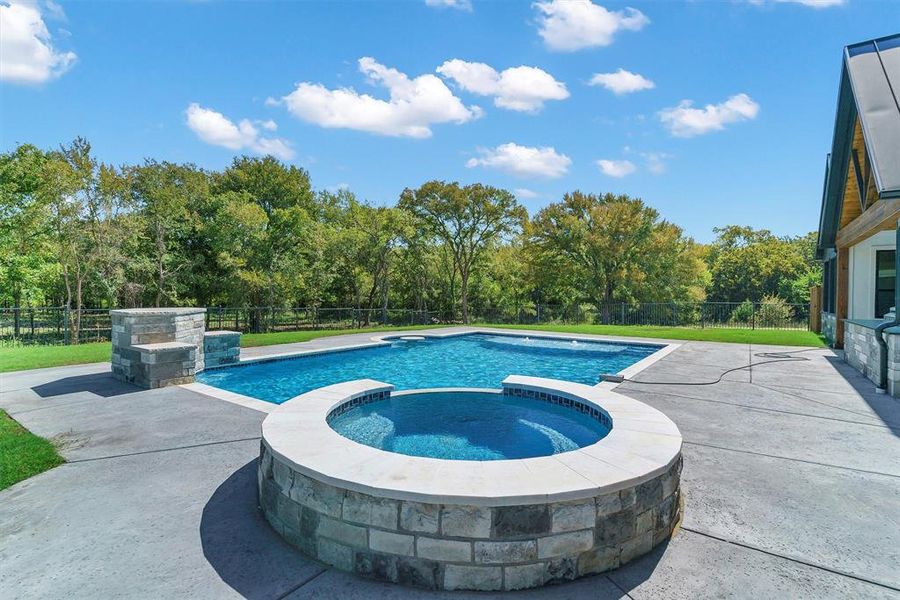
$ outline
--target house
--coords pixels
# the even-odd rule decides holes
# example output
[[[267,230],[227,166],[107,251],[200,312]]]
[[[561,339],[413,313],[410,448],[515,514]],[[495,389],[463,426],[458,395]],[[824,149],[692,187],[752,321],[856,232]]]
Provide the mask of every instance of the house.
[[[822,330],[831,345],[845,350],[845,359],[865,373],[881,387],[893,387],[889,376],[896,375],[900,394],[900,321],[895,329],[885,326],[894,321],[893,312],[898,294],[896,241],[900,233],[900,71],[900,33],[848,46],[844,49],[832,147],[827,160],[816,256],[823,261]],[[898,360],[883,364],[895,342]]]

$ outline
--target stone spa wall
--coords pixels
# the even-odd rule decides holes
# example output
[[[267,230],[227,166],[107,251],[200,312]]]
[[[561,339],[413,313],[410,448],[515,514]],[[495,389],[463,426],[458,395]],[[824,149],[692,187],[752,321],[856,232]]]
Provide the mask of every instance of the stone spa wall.
[[[667,539],[680,517],[679,485],[682,462],[680,454],[665,472],[638,485],[583,500],[511,506],[477,506],[426,503],[378,497],[336,487],[304,475],[279,458],[263,440],[258,475],[260,503],[264,515],[276,531],[305,554],[337,568],[369,578],[434,590],[512,590],[530,588],[608,571],[639,557]]]
[[[875,329],[871,326],[845,321],[844,346],[844,357],[847,363],[862,373],[876,385],[880,385],[880,363],[881,349],[877,341]],[[886,333],[885,338],[887,343],[888,359],[888,369],[887,373],[888,393],[894,397],[900,396],[900,337],[895,333]]]

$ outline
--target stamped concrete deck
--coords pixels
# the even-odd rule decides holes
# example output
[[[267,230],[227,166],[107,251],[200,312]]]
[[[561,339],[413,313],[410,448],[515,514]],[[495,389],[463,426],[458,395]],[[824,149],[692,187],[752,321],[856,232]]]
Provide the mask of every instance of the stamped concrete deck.
[[[667,545],[617,571],[564,585],[503,596],[510,598],[900,598],[900,403],[873,390],[871,384],[828,351],[688,342],[636,376],[636,380],[663,384],[625,383],[616,390],[661,410],[677,423],[684,437],[682,487],[686,503],[683,527]],[[255,466],[263,413],[180,388],[143,391],[111,379],[108,363],[0,375],[0,405],[35,433],[58,440],[69,463],[0,492],[0,591],[10,598],[397,598],[422,598],[423,592],[365,581],[326,568],[297,554],[269,529],[256,507]],[[782,350],[810,360],[763,365],[729,374],[718,385],[686,386],[680,382],[713,380],[726,369],[768,359],[754,353]],[[245,355],[344,345],[372,336],[364,333],[287,346],[249,349]],[[466,598],[465,594],[451,593],[431,597]]]

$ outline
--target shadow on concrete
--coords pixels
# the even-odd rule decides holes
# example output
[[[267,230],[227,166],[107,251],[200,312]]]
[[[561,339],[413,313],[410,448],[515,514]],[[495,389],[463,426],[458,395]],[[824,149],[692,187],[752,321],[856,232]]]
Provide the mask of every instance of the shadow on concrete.
[[[31,388],[35,393],[44,398],[80,392],[89,392],[102,397],[110,397],[138,392],[144,389],[116,379],[109,373],[95,373],[62,378],[58,380],[35,386]]]
[[[605,574],[612,582],[626,594],[651,578],[670,545],[672,539],[670,538],[661,543],[648,553],[619,568]]]
[[[875,393],[875,384],[864,375],[852,367],[839,356],[825,356],[835,370],[872,409],[893,434],[900,437],[900,401],[887,394]]]
[[[257,460],[255,459],[239,469],[217,488],[203,509],[199,530],[204,556],[223,581],[243,596],[250,599],[278,598],[294,589],[303,582],[323,571],[325,567],[305,557],[282,540],[264,519],[258,507],[257,495]]]

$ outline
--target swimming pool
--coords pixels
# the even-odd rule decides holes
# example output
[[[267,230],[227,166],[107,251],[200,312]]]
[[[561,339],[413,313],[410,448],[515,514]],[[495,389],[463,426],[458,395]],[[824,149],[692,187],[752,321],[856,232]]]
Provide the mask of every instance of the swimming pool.
[[[640,361],[663,347],[658,345],[476,333],[449,337],[428,337],[422,340],[404,341],[398,337],[381,346],[305,355],[296,357],[207,370],[197,376],[197,381],[243,395],[278,404],[311,390],[341,382],[367,378],[391,383],[399,390],[447,387],[499,388],[503,379],[512,374],[551,378],[592,385],[598,383],[600,373],[616,373]]]
[[[327,419],[330,427],[345,437],[375,448],[412,456],[457,460],[499,460],[546,456],[574,450],[595,443],[608,434],[610,429],[602,420],[564,406],[537,399],[490,392],[466,391],[396,393],[387,398],[356,406]]]

